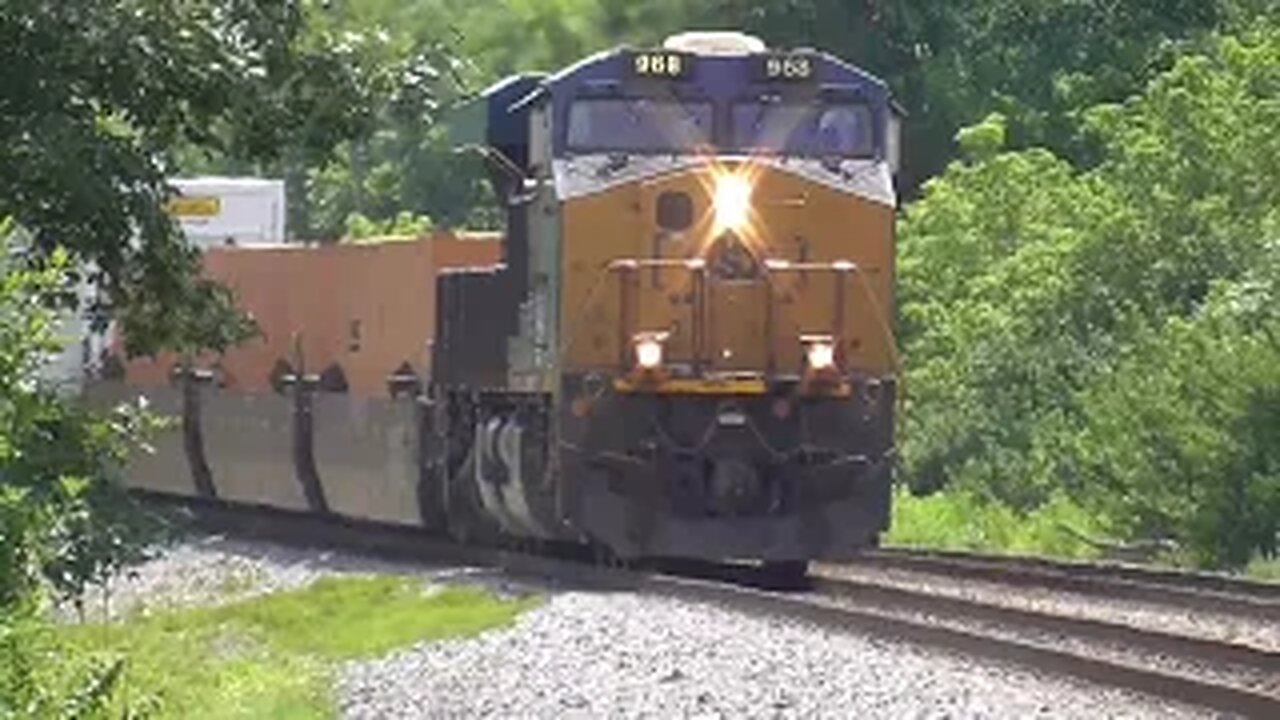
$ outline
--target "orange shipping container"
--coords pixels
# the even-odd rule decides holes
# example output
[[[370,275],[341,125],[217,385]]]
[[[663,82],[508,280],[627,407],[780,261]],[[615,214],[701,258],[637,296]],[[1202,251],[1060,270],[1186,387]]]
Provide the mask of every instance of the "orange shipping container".
[[[292,337],[297,332],[308,372],[318,374],[336,364],[344,372],[351,394],[365,396],[386,395],[388,376],[407,363],[422,379],[429,377],[430,341],[434,336],[436,275],[440,269],[494,264],[501,260],[501,237],[496,234],[437,233],[417,240],[315,247],[213,248],[204,255],[205,273],[236,291],[240,306],[254,317],[263,335],[221,357],[202,357],[201,366],[216,369],[228,390],[253,393],[271,392],[271,373],[279,360],[293,361]],[[141,386],[167,384],[177,358],[170,355],[132,360],[125,368],[128,383]]]

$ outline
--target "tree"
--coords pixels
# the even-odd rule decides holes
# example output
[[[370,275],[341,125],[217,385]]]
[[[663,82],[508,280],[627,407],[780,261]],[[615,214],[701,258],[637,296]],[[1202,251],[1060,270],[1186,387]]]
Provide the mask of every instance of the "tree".
[[[88,584],[101,582],[127,562],[144,557],[146,544],[156,538],[157,522],[130,499],[119,480],[127,453],[156,423],[139,408],[122,407],[105,418],[88,412],[39,378],[39,371],[56,350],[57,313],[46,299],[66,287],[67,255],[54,251],[39,270],[31,269],[23,256],[32,251],[32,238],[7,219],[0,219],[0,394],[0,717],[80,716],[112,693],[122,662],[89,662],[55,643],[43,613],[50,589],[78,603]]]
[[[1256,277],[1218,287],[1203,310],[1190,318],[1172,318],[1157,331],[1144,334],[1108,376],[1095,379],[1080,395],[1081,417],[1078,435],[1059,462],[1080,475],[1092,506],[1113,519],[1131,536],[1177,539],[1184,544],[1187,559],[1207,567],[1242,567],[1257,553],[1275,556],[1280,528],[1280,311],[1280,267],[1273,258]]]
[[[88,583],[95,582],[139,553],[148,522],[125,522],[118,516],[135,510],[119,482],[126,454],[134,442],[144,438],[155,423],[138,409],[121,408],[111,417],[99,417],[83,410],[41,379],[40,370],[57,350],[57,314],[46,298],[65,287],[67,254],[55,251],[41,270],[28,269],[22,255],[31,250],[31,238],[6,219],[0,222],[0,321],[0,611],[8,611],[38,595],[45,580],[67,596],[78,597]]]
[[[1189,544],[1199,561],[1237,564],[1253,550],[1269,550],[1275,527],[1274,459],[1254,437],[1266,414],[1275,378],[1265,370],[1274,360],[1273,323],[1231,319],[1241,288],[1267,287],[1275,278],[1274,246],[1280,230],[1280,190],[1270,183],[1280,151],[1276,98],[1280,84],[1280,30],[1265,24],[1251,33],[1213,40],[1202,53],[1185,56],[1140,94],[1120,104],[1096,106],[1085,113],[1087,133],[1102,151],[1096,167],[1085,172],[1044,150],[989,154],[952,166],[908,212],[902,235],[903,311],[911,402],[904,433],[906,469],[918,489],[963,485],[1025,509],[1044,501],[1056,488],[1066,488],[1135,533],[1169,535]],[[1187,497],[1167,505],[1176,488]]]
[[[329,31],[314,20],[322,14],[317,3],[301,0],[127,0],[110,4],[87,1],[10,0],[0,7],[0,191],[0,215],[10,215],[34,234],[38,251],[46,257],[56,246],[70,249],[77,261],[92,264],[111,304],[103,309],[124,320],[131,355],[162,349],[225,350],[252,331],[225,289],[198,277],[197,254],[185,246],[165,210],[170,191],[164,179],[175,170],[175,148],[209,148],[226,157],[243,161],[277,160],[287,153],[299,162],[319,165],[339,142],[368,131],[383,97],[393,97],[402,113],[416,113],[430,95],[413,64],[385,65],[381,39]]]
[[[386,36],[389,56],[418,56],[434,71],[432,86],[442,105],[513,72],[555,71],[594,52],[620,44],[654,45],[673,32],[691,29],[741,30],[758,34],[776,47],[820,47],[885,77],[909,112],[902,186],[906,197],[914,199],[923,183],[943,170],[960,150],[953,140],[958,130],[995,111],[1005,116],[1009,148],[1044,146],[1075,162],[1095,163],[1098,149],[1080,132],[1080,111],[1101,102],[1122,100],[1167,67],[1182,49],[1194,46],[1216,27],[1237,27],[1260,14],[1275,11],[1273,0],[1143,0],[1121,3],[1096,0],[966,0],[956,3],[926,3],[910,0],[851,2],[844,0],[644,0],[572,0],[471,3],[460,0],[331,0],[324,18],[330,31]],[[438,130],[420,118],[401,124],[383,119],[374,138],[342,147],[335,162],[313,163],[293,152],[286,163],[246,165],[218,155],[209,162],[182,167],[240,171],[254,168],[290,178],[291,225],[301,237],[324,240],[339,237],[348,215],[357,213],[383,223],[402,210],[429,215],[444,225],[493,223],[493,215],[474,212],[492,200],[485,194],[482,169],[474,159],[453,157],[440,141]]]

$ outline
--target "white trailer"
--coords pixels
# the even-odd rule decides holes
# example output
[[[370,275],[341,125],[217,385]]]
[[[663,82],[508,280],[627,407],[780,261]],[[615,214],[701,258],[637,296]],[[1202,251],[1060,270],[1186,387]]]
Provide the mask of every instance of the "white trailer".
[[[286,242],[286,206],[284,181],[271,179],[203,177],[169,180],[179,195],[170,203],[169,212],[180,224],[189,242],[202,249],[226,245],[247,246],[280,245]],[[103,353],[112,343],[114,326],[102,332],[94,332],[85,314],[96,296],[96,288],[85,281],[78,290],[81,308],[63,315],[58,330],[59,340],[65,344],[62,352],[50,357],[42,377],[72,393],[81,389],[87,375],[94,375],[99,371]]]
[[[286,242],[286,203],[285,184],[283,180],[254,178],[200,177],[170,180],[170,184],[179,192],[170,205],[170,213],[178,221],[190,242],[201,248],[229,245],[244,246],[278,245]]]

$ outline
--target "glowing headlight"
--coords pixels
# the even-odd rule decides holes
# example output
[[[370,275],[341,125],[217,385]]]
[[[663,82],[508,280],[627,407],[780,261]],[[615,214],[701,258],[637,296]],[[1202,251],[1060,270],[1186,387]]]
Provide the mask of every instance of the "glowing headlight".
[[[740,175],[726,174],[716,178],[714,206],[718,229],[739,230],[747,226],[749,222],[752,188],[748,180]]]
[[[655,340],[645,340],[638,343],[636,347],[637,362],[643,369],[654,369],[661,365],[663,357],[663,349],[661,344]]]
[[[635,356],[637,364],[642,370],[654,370],[662,365],[664,357],[664,348],[665,334],[644,333],[636,336],[634,343]]]
[[[826,371],[835,367],[835,349],[834,342],[829,338],[813,338],[806,341],[806,356],[809,369],[817,371]]]

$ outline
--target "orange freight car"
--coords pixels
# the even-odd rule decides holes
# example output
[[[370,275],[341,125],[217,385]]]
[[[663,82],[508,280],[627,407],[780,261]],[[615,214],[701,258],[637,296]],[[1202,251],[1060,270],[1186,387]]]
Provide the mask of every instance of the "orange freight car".
[[[221,357],[202,357],[199,365],[213,370],[223,388],[244,393],[272,392],[274,371],[280,363],[295,364],[294,339],[295,333],[308,373],[325,374],[327,382],[343,381],[349,393],[369,397],[387,394],[387,377],[406,366],[422,379],[430,375],[430,345],[435,329],[436,275],[443,269],[490,265],[501,261],[501,236],[496,233],[437,233],[422,238],[355,245],[212,248],[204,256],[205,272],[234,290],[240,304],[260,324],[261,336]],[[125,366],[128,384],[145,387],[170,383],[176,356],[134,359]]]

